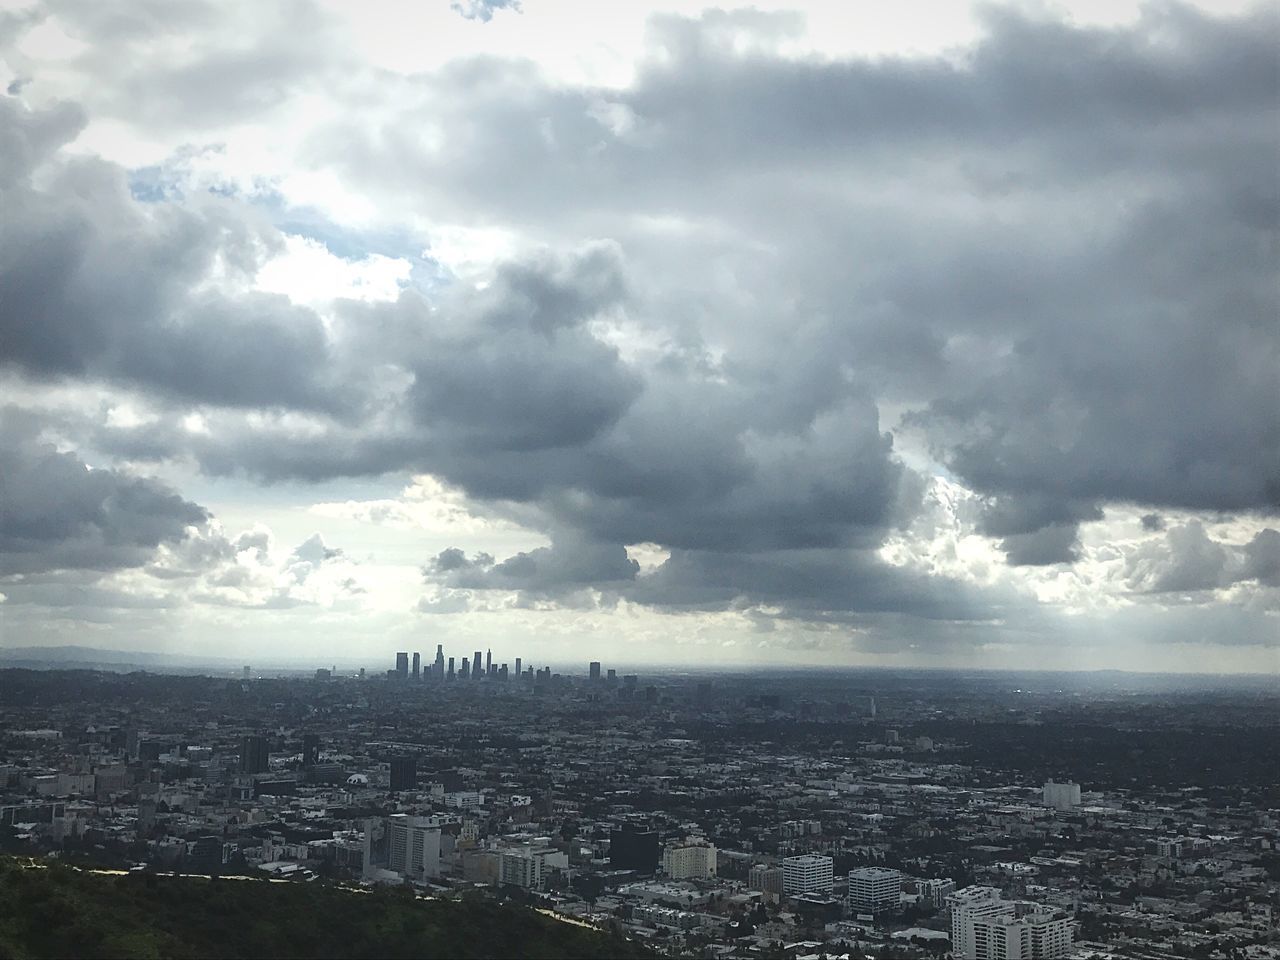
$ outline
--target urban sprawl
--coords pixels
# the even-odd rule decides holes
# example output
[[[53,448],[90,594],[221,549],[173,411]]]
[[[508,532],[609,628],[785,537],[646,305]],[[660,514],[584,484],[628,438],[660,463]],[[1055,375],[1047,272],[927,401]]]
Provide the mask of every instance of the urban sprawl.
[[[480,889],[647,942],[659,954],[699,957],[958,957],[985,960],[1075,957],[1280,959],[1280,695],[1261,684],[1198,686],[1172,681],[1045,675],[858,672],[632,672],[589,663],[577,672],[495,661],[488,650],[454,658],[438,647],[433,662],[402,651],[389,670],[323,668],[305,676],[199,676],[48,670],[4,670],[0,703],[0,837],[7,853],[129,869],[356,884],[411,884],[428,896]]]

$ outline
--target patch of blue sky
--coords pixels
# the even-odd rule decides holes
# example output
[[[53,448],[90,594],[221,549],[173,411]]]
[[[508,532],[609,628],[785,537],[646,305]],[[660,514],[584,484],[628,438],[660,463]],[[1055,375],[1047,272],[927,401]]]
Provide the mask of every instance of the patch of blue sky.
[[[404,230],[357,230],[338,224],[314,208],[289,205],[278,191],[268,187],[247,195],[230,184],[217,184],[204,189],[220,197],[239,198],[267,215],[273,225],[282,233],[302,237],[320,243],[334,256],[354,263],[374,255],[409,261],[410,266],[409,285],[425,293],[437,290],[453,281],[452,273],[436,260],[424,255],[428,242]],[[166,165],[154,165],[131,170],[128,175],[128,183],[132,198],[141,203],[178,202],[188,193],[181,171]]]

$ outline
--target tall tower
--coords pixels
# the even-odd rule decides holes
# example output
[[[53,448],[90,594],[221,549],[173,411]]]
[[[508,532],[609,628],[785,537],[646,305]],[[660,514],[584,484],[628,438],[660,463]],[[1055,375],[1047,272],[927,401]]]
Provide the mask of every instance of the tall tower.
[[[421,657],[419,652],[414,652],[412,656],[412,676],[415,681],[420,678]]]
[[[485,664],[485,675],[492,675],[493,671],[492,652],[490,648],[486,653]]]
[[[478,679],[483,675],[482,668],[482,655],[481,651],[475,651],[472,669],[472,679]]]
[[[399,679],[407,679],[408,674],[409,656],[407,652],[398,652],[396,655],[396,664],[395,673]]]
[[[601,663],[597,661],[593,661],[589,663],[589,680],[594,683],[601,681]]]
[[[451,656],[448,658],[447,671],[446,675],[448,680],[452,680],[455,679],[455,658]]]
[[[522,658],[516,657],[514,663],[514,672],[517,677],[521,676],[522,670]]]
[[[445,674],[445,659],[442,644],[438,644],[435,660],[435,675],[436,679],[443,679]]]

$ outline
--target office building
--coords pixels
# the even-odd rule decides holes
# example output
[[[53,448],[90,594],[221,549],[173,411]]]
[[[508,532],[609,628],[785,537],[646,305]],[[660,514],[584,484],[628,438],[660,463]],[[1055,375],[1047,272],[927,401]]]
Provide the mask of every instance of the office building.
[[[252,774],[266,773],[269,769],[269,753],[266,738],[261,736],[251,735],[242,738],[239,761],[239,769],[241,773]]]
[[[662,869],[665,874],[674,880],[697,879],[709,879],[716,876],[717,855],[715,847],[706,840],[691,840],[668,845],[663,849],[662,860]]]
[[[597,661],[593,661],[589,663],[589,680],[594,683],[601,681],[601,663]]]
[[[420,679],[421,675],[421,656],[419,652],[415,651],[412,655],[412,660],[411,675],[412,679],[416,681]]]
[[[470,660],[464,657],[461,662],[458,675],[461,680],[465,680],[469,679],[471,673]]]
[[[440,680],[444,678],[445,672],[445,658],[442,645],[438,643],[434,666],[434,673],[435,679]]]
[[[386,818],[387,865],[390,870],[408,879],[422,879],[439,876],[441,835],[439,822],[429,817],[415,817],[402,814],[396,814]]]
[[[472,675],[474,679],[479,679],[483,676],[482,663],[482,655],[481,651],[474,651],[474,661],[472,667]]]
[[[449,657],[447,662],[446,679],[451,680],[455,679],[456,675],[455,668],[455,657]]]
[[[486,653],[485,664],[485,672],[486,676],[492,676],[493,672],[492,652],[490,648]]]
[[[302,765],[303,769],[310,769],[316,766],[319,762],[319,750],[320,740],[318,734],[304,734],[302,748]]]
[[[398,652],[396,655],[396,661],[395,674],[398,679],[408,679],[409,663],[409,656],[407,652]]]
[[[1079,805],[1081,793],[1080,786],[1074,782],[1058,783],[1051,780],[1042,785],[1042,801],[1044,805],[1052,807],[1058,810],[1069,810]]]
[[[813,893],[830,895],[833,885],[833,858],[819,855],[802,855],[785,858],[782,862],[783,874],[783,891],[786,896]]]
[[[416,757],[412,756],[392,757],[390,764],[390,791],[394,793],[417,789]]]
[[[517,677],[521,676],[522,670],[522,658],[516,657],[514,663],[514,672]]]
[[[848,891],[850,911],[855,914],[867,914],[875,916],[898,911],[901,902],[902,876],[896,869],[872,866],[857,869],[848,873]]]
[[[657,832],[628,825],[612,831],[610,839],[610,862],[613,869],[634,870],[641,873],[651,874],[656,870],[659,862],[659,844]]]

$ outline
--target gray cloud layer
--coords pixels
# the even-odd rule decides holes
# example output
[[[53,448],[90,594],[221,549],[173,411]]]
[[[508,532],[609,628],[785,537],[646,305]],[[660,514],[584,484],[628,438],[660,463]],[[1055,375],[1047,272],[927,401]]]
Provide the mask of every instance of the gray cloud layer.
[[[499,265],[485,289],[408,290],[393,304],[338,303],[329,322],[282,297],[231,292],[210,278],[253,274],[282,238],[250,204],[221,196],[138,202],[119,167],[59,151],[84,125],[84,112],[70,104],[34,112],[0,99],[6,229],[0,237],[0,358],[11,375],[42,383],[91,382],[139,391],[160,411],[156,422],[105,431],[92,415],[62,425],[91,447],[138,461],[189,457],[207,471],[273,480],[427,471],[549,533],[553,546],[486,563],[442,553],[430,575],[452,589],[506,589],[557,597],[588,587],[664,609],[721,609],[754,603],[817,621],[900,612],[941,620],[996,619],[1010,598],[888,566],[876,551],[917,513],[923,480],[901,460],[899,437],[914,436],[984,500],[978,526],[1016,566],[1071,563],[1081,555],[1079,525],[1101,518],[1104,505],[1273,514],[1280,505],[1280,348],[1274,268],[1278,217],[1275,10],[1222,20],[1171,4],[1122,29],[1089,29],[993,10],[985,39],[959,59],[797,60],[773,52],[791,21],[748,11],[655,20],[650,58],[624,91],[550,84],[529,65],[481,58],[395,81],[311,134],[305,156],[376,201],[432,219],[509,227],[547,246]],[[1272,531],[1239,548],[1236,559],[1185,526],[1168,531],[1168,549],[1131,570],[1133,589],[1158,593],[1275,580]],[[142,67],[120,80],[130,97],[97,109],[164,126],[190,101],[189,125],[222,123],[200,78],[225,58],[214,49],[159,95]],[[285,93],[312,71],[291,42],[255,46],[253,74]],[[81,12],[82,29],[124,48],[156,26]],[[672,555],[657,572],[642,576],[623,547],[656,542]],[[207,433],[183,426],[193,409],[205,416]],[[906,411],[901,430],[882,412]],[[467,8],[486,20],[494,3]]]

